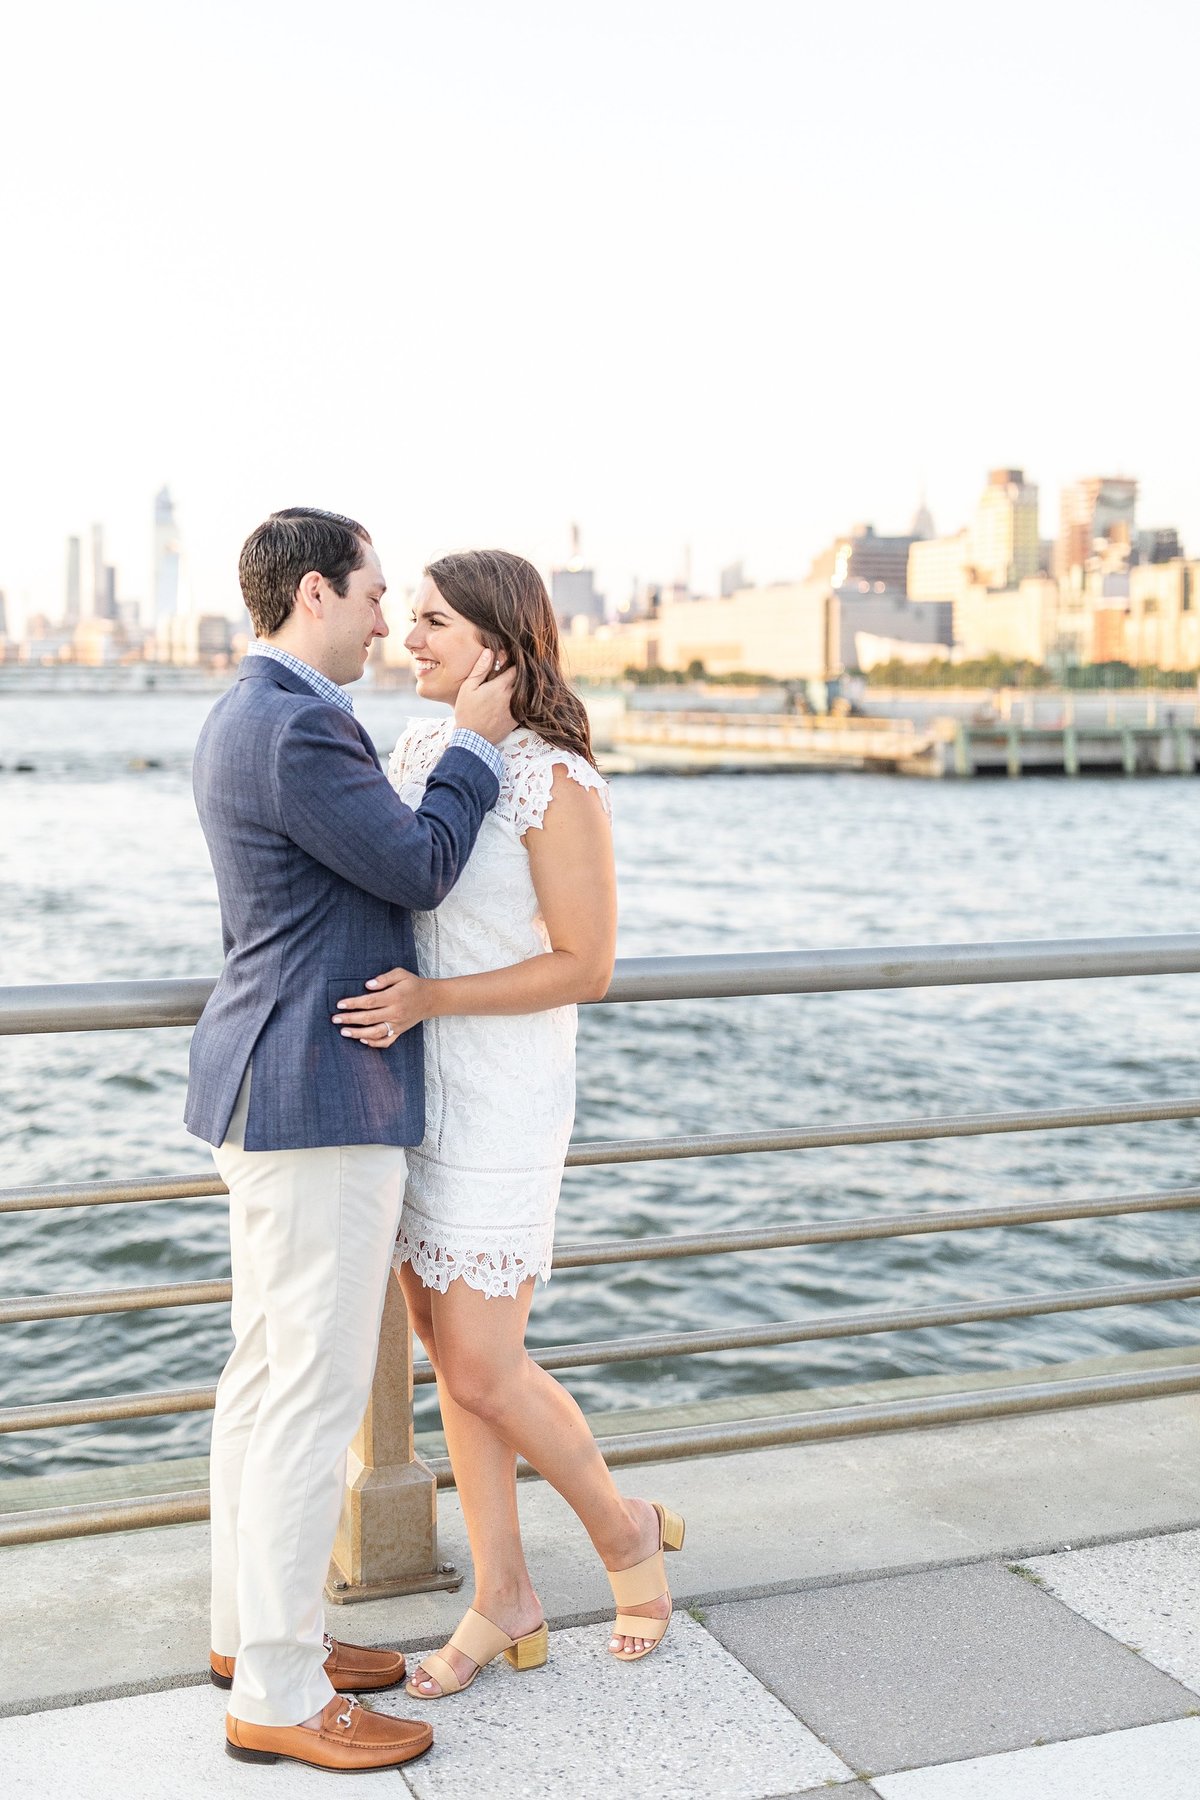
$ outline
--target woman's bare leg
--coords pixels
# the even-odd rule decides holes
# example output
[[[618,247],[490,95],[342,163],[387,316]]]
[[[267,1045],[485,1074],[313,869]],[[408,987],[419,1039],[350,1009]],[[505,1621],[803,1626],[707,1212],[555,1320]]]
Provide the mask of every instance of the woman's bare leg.
[[[524,1337],[534,1284],[531,1277],[512,1299],[489,1299],[460,1279],[453,1280],[445,1294],[426,1290],[438,1375],[449,1446],[475,1556],[477,1531],[490,1582],[503,1568],[519,1570],[528,1585],[517,1525],[513,1452],[520,1452],[576,1511],[607,1569],[630,1567],[652,1553],[659,1543],[659,1519],[648,1501],[624,1498],[617,1489],[578,1404],[556,1380],[532,1361],[525,1348]],[[667,1616],[669,1601],[663,1598],[623,1610],[658,1619]],[[612,1650],[643,1649],[647,1640],[613,1637]],[[514,1636],[509,1624],[481,1605],[479,1609]]]
[[[437,1373],[439,1401],[446,1441],[469,1539],[474,1575],[473,1607],[515,1639],[535,1629],[544,1616],[526,1566],[518,1519],[515,1472],[517,1454],[485,1422],[458,1406],[442,1378],[431,1301],[440,1297],[424,1287],[410,1265],[403,1264],[399,1278],[413,1326]],[[440,1692],[439,1684],[418,1667],[411,1679],[420,1690],[434,1696]],[[474,1665],[457,1651],[444,1652],[463,1681],[469,1676]],[[520,1328],[523,1334],[530,1296],[524,1295]]]

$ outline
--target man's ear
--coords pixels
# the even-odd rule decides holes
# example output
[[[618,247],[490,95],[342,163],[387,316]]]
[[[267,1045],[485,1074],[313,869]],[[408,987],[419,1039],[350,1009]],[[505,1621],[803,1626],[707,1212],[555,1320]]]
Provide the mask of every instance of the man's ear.
[[[301,578],[296,591],[295,607],[319,619],[323,613],[323,603],[321,590],[323,577],[316,571],[309,571]]]

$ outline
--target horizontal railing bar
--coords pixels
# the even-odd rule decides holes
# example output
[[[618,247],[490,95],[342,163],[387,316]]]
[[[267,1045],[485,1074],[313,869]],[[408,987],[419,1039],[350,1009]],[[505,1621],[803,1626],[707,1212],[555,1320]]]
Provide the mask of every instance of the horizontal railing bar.
[[[1200,1295],[1200,1276],[1165,1281],[1016,1296],[944,1306],[932,1305],[889,1311],[849,1312],[806,1320],[714,1330],[655,1334],[550,1347],[531,1352],[534,1361],[544,1369],[552,1370],[751,1348],[962,1324],[1193,1298]],[[430,1364],[418,1360],[414,1367],[414,1385],[428,1385],[435,1379]]]
[[[554,1266],[561,1270],[622,1262],[856,1241],[911,1235],[1185,1209],[1200,1205],[1199,1189],[1182,1189],[1107,1199],[1041,1203],[881,1216],[760,1231],[724,1232],[691,1236],[646,1238],[564,1246],[554,1252]],[[0,1325],[117,1312],[225,1302],[231,1298],[231,1282],[224,1280],[139,1288],[102,1290],[0,1300]]]
[[[571,1243],[554,1249],[553,1266],[558,1271],[636,1261],[710,1255],[958,1231],[1190,1209],[1200,1205],[1200,1188],[1187,1188],[1140,1195],[982,1207],[978,1206],[903,1214],[887,1214],[777,1228]]]
[[[214,1386],[133,1394],[76,1401],[35,1404],[0,1409],[0,1434],[14,1433],[208,1410],[213,1408],[216,1390]]]
[[[193,1026],[216,985],[212,978],[172,978],[159,980],[45,984],[0,989],[0,1036]]]
[[[829,1131],[818,1128],[737,1134],[714,1134],[623,1140],[583,1140],[567,1152],[567,1167],[605,1166],[616,1163],[925,1140],[936,1138],[1181,1120],[1200,1117],[1200,1096],[1163,1103],[1141,1103],[1085,1109],[1032,1110],[877,1122]],[[228,1189],[213,1176],[18,1188],[0,1191],[0,1213],[202,1197],[223,1197]],[[1087,1213],[1064,1212],[1044,1216],[1087,1217]]]
[[[597,1439],[604,1461],[611,1467],[760,1449],[855,1436],[873,1436],[892,1431],[943,1426],[1095,1405],[1200,1392],[1200,1364],[1187,1369],[1165,1369],[1024,1384],[1012,1387],[832,1408],[817,1412],[685,1427],[675,1431],[650,1431]],[[455,1486],[448,1457],[425,1458],[441,1490]],[[518,1459],[517,1476],[529,1479],[537,1474],[523,1459]]]
[[[909,945],[619,960],[605,1002],[873,990],[1200,972],[1200,933],[1136,937]]]
[[[1200,1296],[1200,1277],[1095,1288],[967,1302],[952,1307],[928,1306],[895,1311],[851,1312],[816,1319],[710,1331],[661,1334],[548,1347],[531,1351],[532,1360],[543,1369],[554,1370],[742,1348],[768,1347],[792,1343],[1134,1304],[1149,1304]],[[0,1409],[0,1434],[212,1409],[216,1387],[197,1388]],[[426,1361],[414,1364],[414,1386],[432,1385],[434,1372]]]
[[[1165,934],[1157,936],[829,949],[783,952],[618,959],[609,989],[600,1003],[869,990],[1075,979],[1105,979],[1200,972],[1200,934]],[[0,989],[0,1035],[194,1025],[215,984],[211,979],[37,985]]]
[[[829,1409],[811,1413],[689,1427],[675,1431],[644,1432],[597,1440],[609,1467],[724,1453],[1045,1412],[1093,1405],[1200,1392],[1200,1365],[1185,1369],[1165,1369],[1024,1384],[1009,1387]],[[208,1518],[208,1491],[200,1489],[138,1501],[113,1501],[0,1515],[0,1547],[196,1521]],[[448,1458],[426,1458],[441,1490],[455,1485]],[[536,1473],[521,1460],[516,1471],[524,1478]]]
[[[209,1517],[209,1489],[199,1488],[141,1500],[117,1500],[33,1510],[0,1515],[0,1546],[11,1546],[147,1528],[201,1522]]]
[[[737,1134],[706,1134],[627,1140],[586,1140],[567,1152],[566,1167],[594,1166],[703,1157],[902,1142],[1189,1119],[1200,1117],[1200,1097],[1194,1096],[1171,1102],[1130,1104],[1092,1108],[1060,1108],[884,1121],[854,1126],[816,1127]]]
[[[221,1280],[146,1287],[23,1297],[0,1301],[0,1325],[99,1314],[229,1302],[233,1293],[230,1280]]]
[[[228,1189],[215,1173],[193,1178],[147,1178],[131,1181],[111,1180],[89,1183],[34,1186],[0,1190],[0,1214],[99,1205],[144,1203],[227,1195]]]

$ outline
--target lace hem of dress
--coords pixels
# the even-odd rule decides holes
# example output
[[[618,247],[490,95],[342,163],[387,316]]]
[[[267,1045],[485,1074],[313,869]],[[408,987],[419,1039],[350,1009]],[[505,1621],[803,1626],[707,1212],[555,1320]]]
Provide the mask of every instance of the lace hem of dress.
[[[411,1236],[402,1225],[396,1241],[394,1263],[410,1263],[423,1286],[445,1294],[452,1280],[461,1279],[488,1298],[515,1297],[522,1283],[534,1276],[548,1283],[552,1265],[552,1241],[543,1233],[528,1233],[521,1241],[512,1240],[483,1251],[464,1243],[451,1243],[442,1238],[435,1240],[423,1232]]]

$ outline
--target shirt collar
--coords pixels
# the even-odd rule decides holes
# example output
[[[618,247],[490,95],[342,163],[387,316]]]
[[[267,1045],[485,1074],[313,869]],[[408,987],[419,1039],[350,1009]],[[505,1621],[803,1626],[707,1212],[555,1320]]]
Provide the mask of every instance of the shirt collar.
[[[346,713],[353,716],[353,705],[346,691],[310,665],[286,650],[267,642],[255,641],[248,653],[264,656],[280,663],[306,682],[320,697],[337,706]]]

